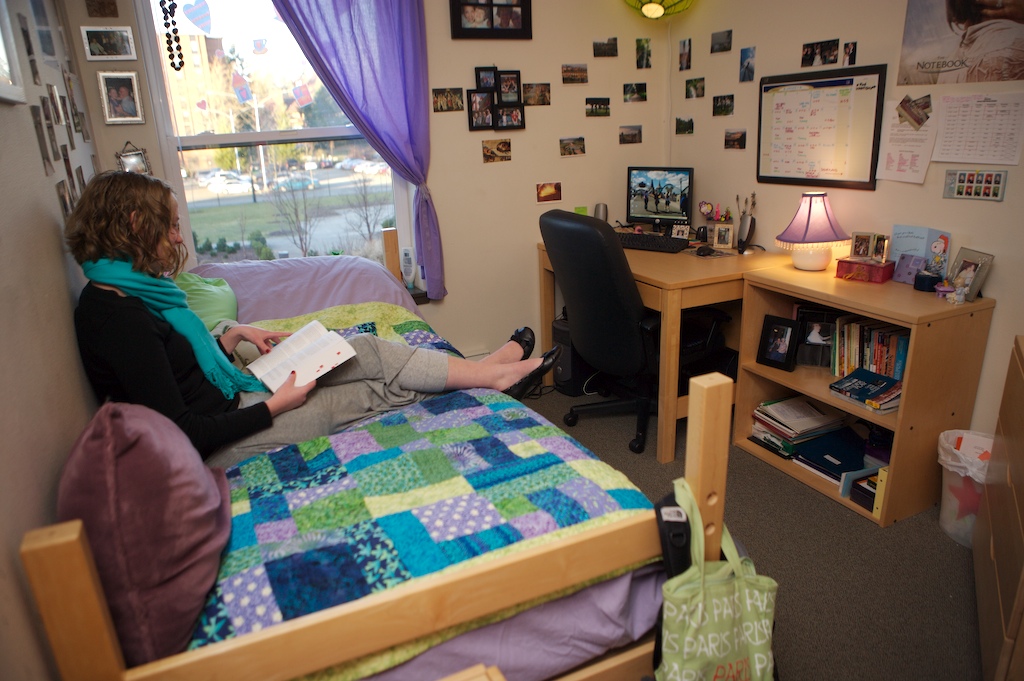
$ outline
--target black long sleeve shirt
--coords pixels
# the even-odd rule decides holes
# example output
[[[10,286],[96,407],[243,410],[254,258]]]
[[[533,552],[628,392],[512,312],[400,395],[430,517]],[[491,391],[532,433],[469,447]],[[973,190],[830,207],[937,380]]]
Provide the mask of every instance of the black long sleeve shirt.
[[[99,401],[110,400],[144,405],[170,418],[184,431],[204,458],[223,446],[271,425],[272,416],[264,403],[238,410],[238,397],[227,399],[219,389],[207,380],[198,363],[190,343],[167,322],[151,313],[140,299],[90,285],[83,289],[74,317],[79,349],[87,376]]]

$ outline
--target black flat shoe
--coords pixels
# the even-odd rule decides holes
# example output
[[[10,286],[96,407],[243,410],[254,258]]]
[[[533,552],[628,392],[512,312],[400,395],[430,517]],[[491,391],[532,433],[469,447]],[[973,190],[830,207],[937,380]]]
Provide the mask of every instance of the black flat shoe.
[[[518,400],[521,400],[534,391],[541,383],[544,376],[553,368],[560,356],[563,346],[557,345],[542,355],[542,361],[539,367],[510,387],[502,392]]]
[[[525,326],[517,329],[510,338],[511,341],[515,342],[521,346],[523,351],[522,360],[528,359],[531,356],[535,346],[535,335],[531,328]]]

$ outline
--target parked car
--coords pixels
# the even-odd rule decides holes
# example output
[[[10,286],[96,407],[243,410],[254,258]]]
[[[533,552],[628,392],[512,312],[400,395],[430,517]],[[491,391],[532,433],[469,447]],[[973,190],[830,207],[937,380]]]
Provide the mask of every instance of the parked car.
[[[208,171],[202,171],[195,176],[200,187],[205,187],[214,183],[229,179],[242,181],[242,177],[236,172],[227,170],[215,169]]]
[[[216,194],[245,194],[253,192],[253,184],[251,181],[238,179],[227,178],[216,182],[211,182],[208,187],[210,191]]]
[[[274,180],[274,187],[279,191],[312,190],[320,188],[321,184],[319,180],[306,175],[294,174],[293,175],[279,176]]]
[[[339,169],[352,170],[358,164],[365,162],[365,159],[355,158],[347,158],[334,164],[334,168]]]
[[[353,169],[353,171],[362,174],[372,175],[373,174],[386,174],[390,172],[390,169],[388,165],[382,161],[366,161],[357,165]]]

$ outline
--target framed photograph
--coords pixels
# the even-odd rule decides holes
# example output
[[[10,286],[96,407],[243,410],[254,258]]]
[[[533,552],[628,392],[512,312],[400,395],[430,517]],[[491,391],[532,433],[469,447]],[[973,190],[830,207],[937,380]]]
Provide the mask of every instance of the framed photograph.
[[[967,248],[961,247],[948,271],[948,278],[955,287],[963,286],[965,290],[965,300],[972,301],[980,294],[981,288],[991,269],[994,259],[993,255]]]
[[[494,114],[495,94],[494,90],[468,90],[467,95],[469,101],[468,112],[470,130],[489,130],[494,128]]]
[[[143,174],[150,174],[150,166],[146,150],[136,147],[128,142],[122,150],[115,154],[118,164],[120,170],[127,172],[133,172]]]
[[[495,107],[494,124],[494,130],[501,130],[525,129],[525,116],[524,107],[522,104],[509,106],[500,104]]]
[[[476,67],[475,70],[476,89],[481,90],[495,90],[497,82],[497,68],[492,66],[490,67]]]
[[[880,234],[874,234],[871,245],[871,258],[876,261],[884,263],[888,259],[890,239],[888,235]]]
[[[131,26],[112,26],[104,27],[82,26],[81,31],[87,61],[105,61],[136,60],[137,56]]]
[[[497,71],[498,97],[498,104],[505,105],[522,103],[522,93],[520,71]]]
[[[451,39],[512,39],[527,40],[532,39],[532,27],[531,0],[449,0],[450,8]]]
[[[865,259],[870,258],[873,251],[872,246],[872,242],[875,235],[872,233],[866,233],[854,232],[852,236],[850,258],[858,259],[863,258]]]
[[[97,73],[105,124],[140,124],[145,122],[139,96],[138,73],[126,71],[102,71]]]
[[[771,315],[766,315],[764,319],[761,337],[756,361],[761,364],[787,371],[794,371],[797,349],[797,321]]]
[[[716,224],[709,226],[714,232],[713,246],[716,248],[723,248],[730,249],[735,247],[735,234],[734,225],[730,224]]]
[[[0,0],[0,101],[14,104],[27,102],[17,48],[11,26],[7,5],[7,0]]]

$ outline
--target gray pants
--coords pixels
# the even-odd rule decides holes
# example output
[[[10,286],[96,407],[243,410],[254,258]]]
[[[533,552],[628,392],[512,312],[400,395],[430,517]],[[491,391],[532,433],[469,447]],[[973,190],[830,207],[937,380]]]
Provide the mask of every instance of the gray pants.
[[[319,379],[302,406],[276,416],[271,427],[221,448],[206,461],[209,466],[228,467],[254,455],[279,447],[335,433],[369,416],[413,403],[444,390],[448,374],[448,354],[388,341],[366,333],[348,339],[356,352],[355,356]],[[241,393],[239,409],[267,400],[270,393]]]

